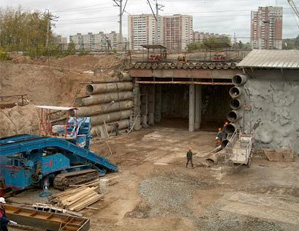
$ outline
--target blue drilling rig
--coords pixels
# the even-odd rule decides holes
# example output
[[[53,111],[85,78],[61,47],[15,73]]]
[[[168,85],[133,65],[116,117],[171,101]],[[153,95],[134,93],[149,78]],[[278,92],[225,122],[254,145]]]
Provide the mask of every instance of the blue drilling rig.
[[[80,118],[72,117],[68,117],[66,126],[60,126],[61,129],[56,131],[56,136],[42,136],[25,134],[6,137],[0,139],[0,156],[5,156],[6,162],[4,169],[4,182],[6,187],[16,190],[20,190],[25,189],[31,186],[47,187],[51,183],[55,188],[63,190],[72,185],[81,184],[105,175],[107,171],[116,172],[117,167],[101,156],[89,150],[90,142],[91,138],[90,133],[91,126],[89,117]]]

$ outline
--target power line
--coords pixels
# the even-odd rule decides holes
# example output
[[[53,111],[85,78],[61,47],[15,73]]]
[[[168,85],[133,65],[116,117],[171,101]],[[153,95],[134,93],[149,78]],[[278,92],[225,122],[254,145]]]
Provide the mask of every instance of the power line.
[[[147,0],[148,5],[149,5],[153,15],[156,21],[157,21],[157,19],[151,4],[149,0]]]

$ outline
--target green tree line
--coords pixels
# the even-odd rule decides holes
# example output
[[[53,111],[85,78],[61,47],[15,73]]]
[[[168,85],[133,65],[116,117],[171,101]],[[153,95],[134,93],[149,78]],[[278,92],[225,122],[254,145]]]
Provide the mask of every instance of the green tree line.
[[[20,51],[27,55],[32,57],[36,57],[48,55],[60,55],[63,53],[66,55],[75,52],[72,46],[67,51],[63,52],[61,48],[59,43],[55,40],[55,36],[53,30],[54,25],[50,23],[50,19],[52,16],[50,13],[37,11],[23,11],[20,7],[16,9],[12,8],[5,8],[7,9],[0,8],[0,50],[3,55],[3,51],[9,52],[14,51]],[[47,44],[47,36],[48,38],[48,47]]]
[[[211,36],[211,37],[203,39],[202,41],[189,44],[188,46],[187,44],[187,50],[190,51],[194,51],[207,50],[211,44],[221,44],[227,43],[225,44],[231,45],[231,42],[229,37],[227,36],[221,36],[215,37],[217,36]],[[223,49],[222,47],[221,49]],[[214,48],[213,50],[215,50]]]

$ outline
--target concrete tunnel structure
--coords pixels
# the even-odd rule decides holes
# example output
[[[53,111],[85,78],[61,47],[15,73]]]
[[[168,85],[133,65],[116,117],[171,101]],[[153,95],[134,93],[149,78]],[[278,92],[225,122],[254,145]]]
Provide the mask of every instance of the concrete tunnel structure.
[[[188,121],[188,130],[192,132],[202,127],[212,127],[216,132],[218,126],[222,126],[227,119],[227,114],[230,110],[230,106],[231,98],[229,93],[230,89],[233,85],[232,80],[233,76],[241,72],[240,70],[235,68],[235,64],[231,69],[219,69],[213,68],[199,69],[193,68],[197,65],[192,65],[192,68],[180,69],[157,69],[147,68],[139,69],[134,66],[128,70],[129,75],[133,78],[134,86],[133,92],[134,96],[134,115],[140,115],[140,119],[135,125],[135,127],[141,126],[145,127],[148,125],[163,123],[163,119],[182,119]]]

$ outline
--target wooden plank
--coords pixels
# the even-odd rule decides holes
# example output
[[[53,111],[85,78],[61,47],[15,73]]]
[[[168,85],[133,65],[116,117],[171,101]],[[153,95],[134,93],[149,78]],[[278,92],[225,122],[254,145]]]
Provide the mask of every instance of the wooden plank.
[[[103,198],[103,195],[98,195],[100,194],[93,196],[95,197],[90,198],[80,205],[77,206],[73,209],[78,212],[79,211],[90,205],[91,205]]]

